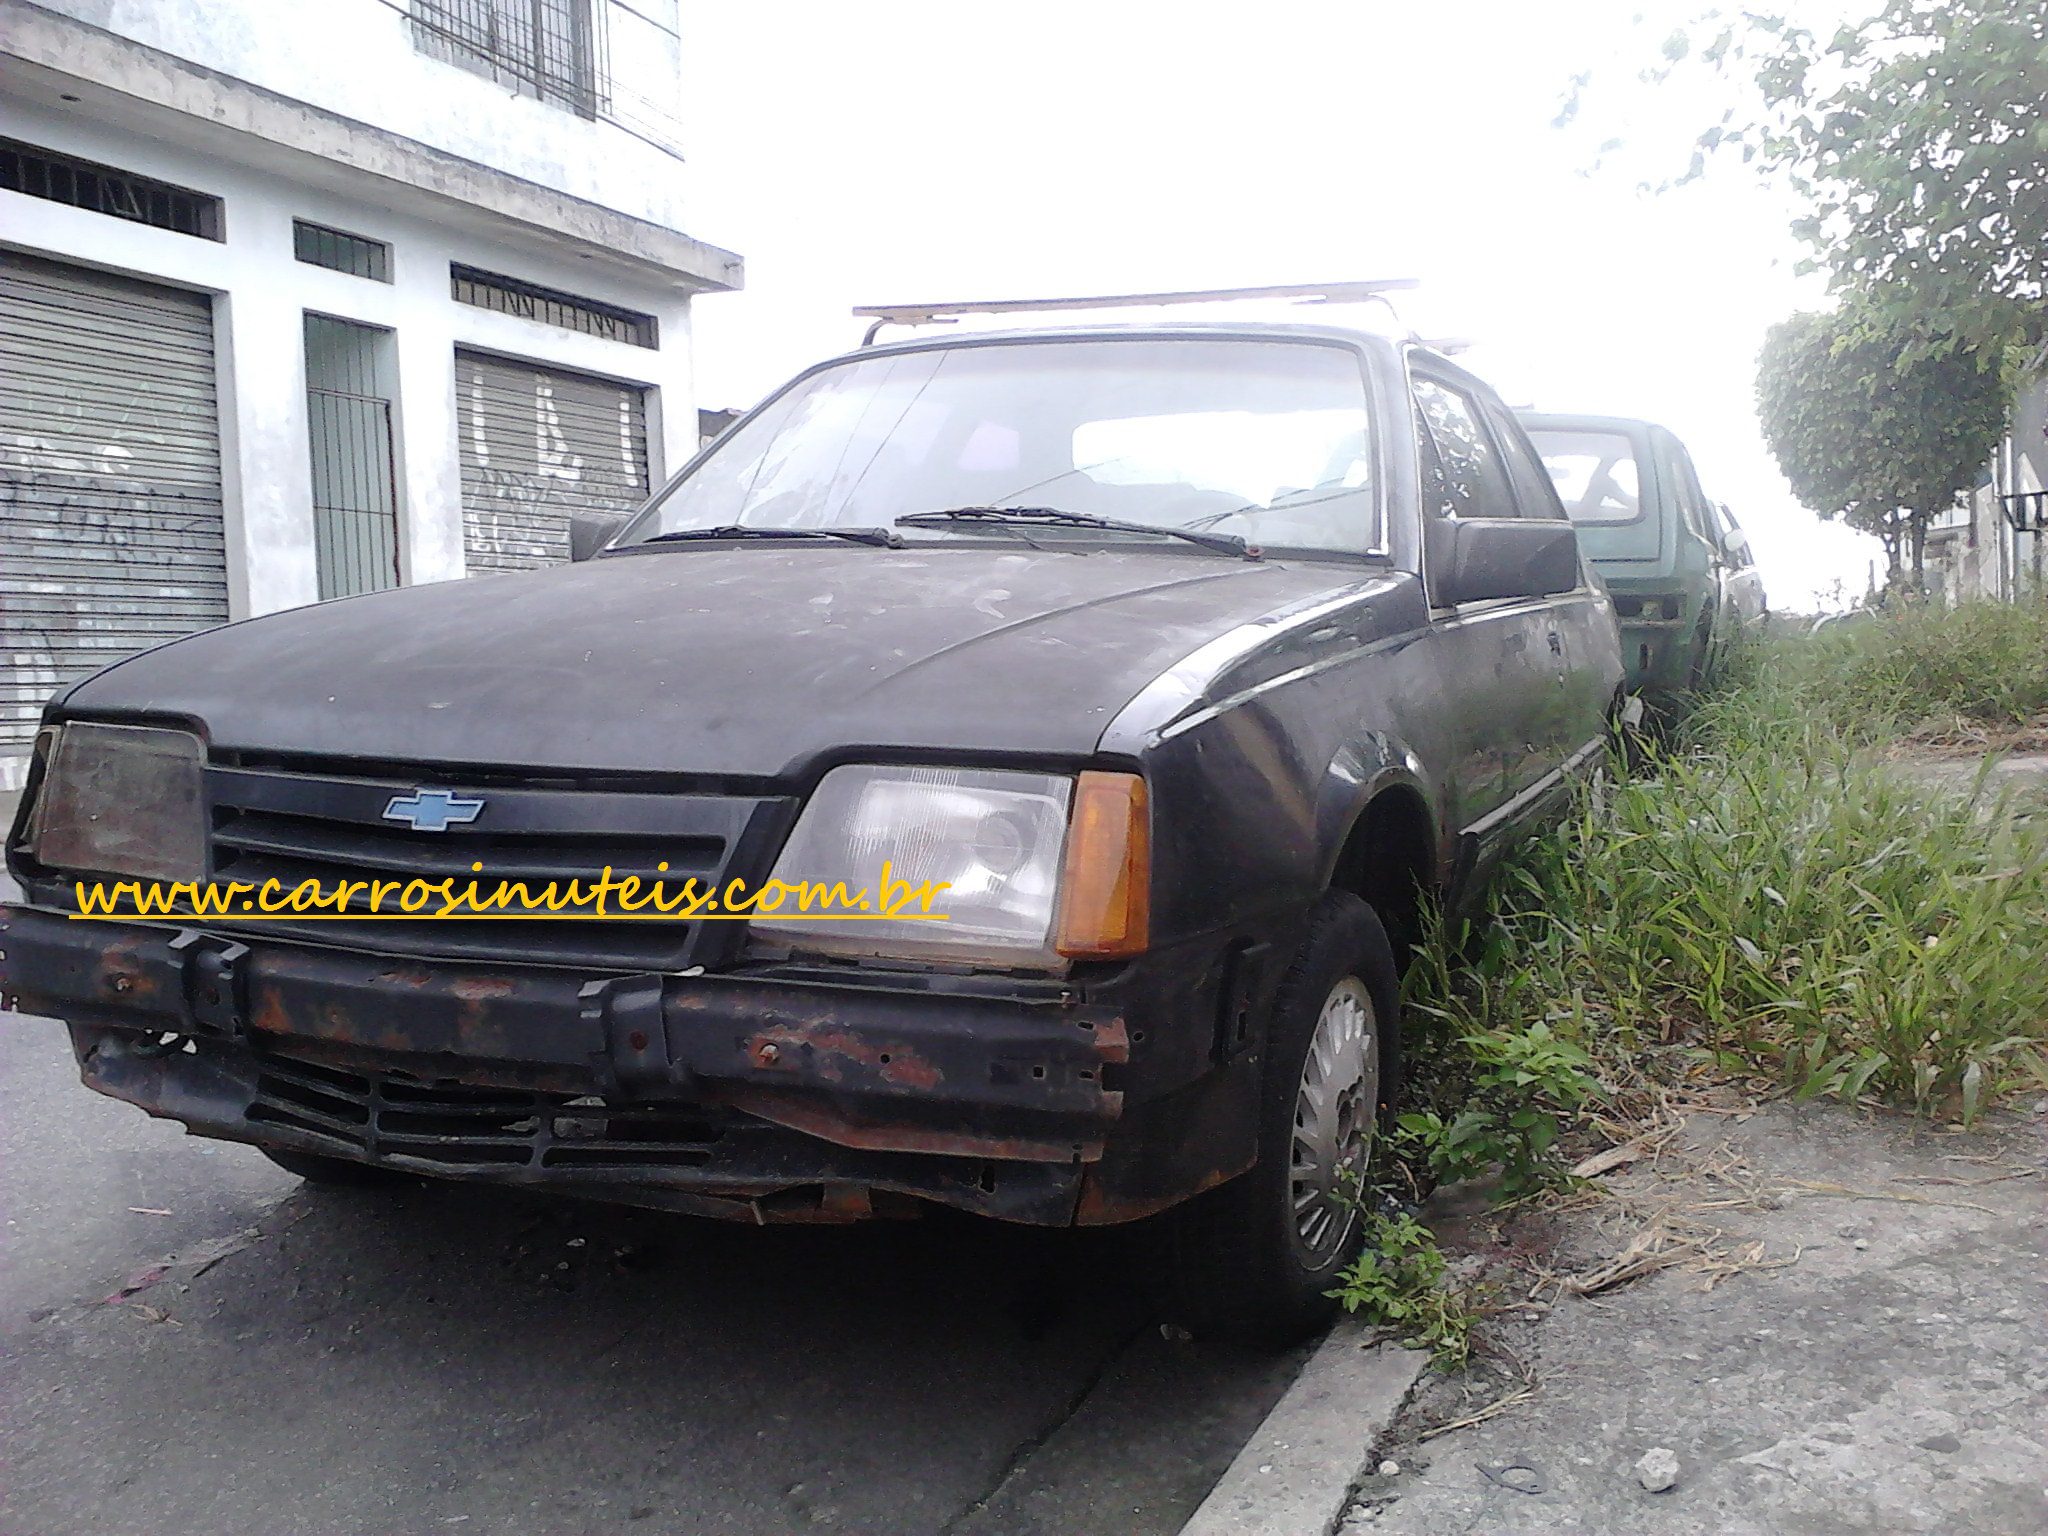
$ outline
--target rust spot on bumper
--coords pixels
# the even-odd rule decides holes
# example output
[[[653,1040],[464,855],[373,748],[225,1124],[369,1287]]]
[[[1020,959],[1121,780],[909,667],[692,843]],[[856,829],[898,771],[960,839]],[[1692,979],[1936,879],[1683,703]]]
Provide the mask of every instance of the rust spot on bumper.
[[[939,1068],[906,1045],[877,1043],[868,1036],[829,1022],[813,1027],[781,1026],[755,1034],[746,1043],[745,1052],[758,1068],[800,1071],[835,1084],[872,1077],[896,1087],[932,1092],[944,1084],[944,1075]]]
[[[1245,1169],[1215,1169],[1197,1175],[1183,1185],[1170,1190],[1134,1195],[1121,1194],[1108,1188],[1098,1168],[1092,1168],[1084,1175],[1074,1219],[1076,1225],[1086,1226],[1123,1224],[1156,1215],[1195,1195],[1217,1187]]]
[[[144,943],[141,939],[124,937],[109,945],[101,957],[96,986],[104,999],[126,1007],[143,1007],[157,1001],[162,994],[161,973],[153,971],[145,962],[141,952]]]
[[[1111,1018],[1094,1026],[1093,1033],[1096,1053],[1104,1064],[1124,1065],[1130,1062],[1130,1041],[1125,1021],[1121,1016]]]
[[[1102,1156],[1105,1127],[1093,1127],[1077,1139],[978,1132],[933,1127],[905,1121],[860,1118],[814,1094],[740,1085],[719,1090],[718,1100],[737,1110],[842,1146],[871,1151],[906,1152],[1001,1161],[1042,1162],[1090,1162]]]

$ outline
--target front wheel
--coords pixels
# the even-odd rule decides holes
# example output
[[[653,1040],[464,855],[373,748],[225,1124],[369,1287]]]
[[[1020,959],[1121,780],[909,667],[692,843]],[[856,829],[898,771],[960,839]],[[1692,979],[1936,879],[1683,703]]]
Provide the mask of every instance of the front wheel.
[[[1262,1344],[1289,1344],[1328,1322],[1336,1310],[1329,1293],[1359,1247],[1361,1186],[1376,1131],[1393,1093],[1391,1035],[1398,1018],[1398,979],[1391,948],[1378,915],[1355,895],[1332,891],[1319,902],[1276,997],[1266,1033],[1258,1159],[1253,1169],[1173,1213],[1172,1285],[1177,1318],[1199,1334]]]

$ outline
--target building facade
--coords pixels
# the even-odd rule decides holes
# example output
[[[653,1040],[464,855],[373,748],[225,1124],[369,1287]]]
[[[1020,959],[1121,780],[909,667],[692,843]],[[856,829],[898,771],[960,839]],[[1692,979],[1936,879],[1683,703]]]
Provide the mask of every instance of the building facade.
[[[2008,434],[1974,492],[1930,526],[1926,554],[1929,590],[1954,603],[1976,599],[2011,600],[2048,593],[2048,368],[2036,367],[2015,396]]]
[[[682,60],[675,0],[39,0],[0,0],[0,791],[17,785],[41,703],[61,684],[138,649],[210,624],[386,587],[509,570],[566,559],[569,512],[630,507],[696,451],[700,431],[690,369],[690,299],[741,285],[740,259],[681,232],[675,114]]]

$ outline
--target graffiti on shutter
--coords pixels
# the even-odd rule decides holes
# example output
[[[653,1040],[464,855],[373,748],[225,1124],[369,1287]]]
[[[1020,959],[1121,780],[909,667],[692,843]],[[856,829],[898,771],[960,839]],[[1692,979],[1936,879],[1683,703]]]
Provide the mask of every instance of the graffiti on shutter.
[[[45,700],[59,687],[140,650],[227,619],[228,607],[211,300],[200,295],[12,253],[0,254],[0,477],[0,787],[13,787]]]
[[[569,556],[568,516],[577,511],[625,512],[639,505],[649,492],[645,391],[635,386],[469,352],[457,352],[458,384],[464,419],[460,435],[466,559],[470,574],[486,574],[565,562]]]

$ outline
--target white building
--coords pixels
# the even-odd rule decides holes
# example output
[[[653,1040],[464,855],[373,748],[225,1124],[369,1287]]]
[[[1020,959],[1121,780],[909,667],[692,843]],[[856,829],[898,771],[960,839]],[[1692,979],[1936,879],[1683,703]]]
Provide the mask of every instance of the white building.
[[[1951,603],[1983,598],[2011,601],[2020,597],[2048,593],[2048,367],[2036,367],[2013,401],[2009,432],[1977,488],[1951,512],[1935,520],[1929,531],[1926,553],[1929,589]]]
[[[690,371],[690,298],[741,285],[740,259],[681,233],[674,123],[682,55],[674,0],[0,0],[0,791],[15,786],[40,704],[59,683],[151,643],[210,624],[329,597],[564,559],[568,510],[628,506],[696,451],[699,427]]]

